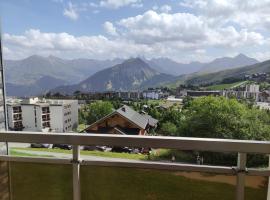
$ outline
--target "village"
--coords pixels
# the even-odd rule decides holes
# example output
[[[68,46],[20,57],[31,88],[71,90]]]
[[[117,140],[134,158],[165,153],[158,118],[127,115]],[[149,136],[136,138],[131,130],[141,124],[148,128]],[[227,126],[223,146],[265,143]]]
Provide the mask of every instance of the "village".
[[[61,96],[62,99],[56,95],[28,98],[30,99],[21,99],[9,97],[7,100],[7,113],[9,130],[14,131],[23,131],[60,132],[67,133],[78,132],[88,134],[108,134],[131,135],[153,135],[174,136],[179,134],[182,125],[180,118],[184,115],[182,111],[188,103],[187,102],[200,97],[223,97],[227,99],[237,99],[237,101],[243,101],[255,107],[266,110],[270,110],[270,90],[260,89],[260,85],[255,83],[253,78],[247,77],[248,81],[243,81],[229,88],[218,90],[208,90],[196,87],[184,87],[181,85],[173,90],[166,88],[150,88],[141,92],[137,91],[125,92],[105,92],[85,94],[77,91],[73,96]],[[85,146],[81,150],[90,150],[132,153],[139,153],[150,154],[151,148],[136,149],[127,147]],[[49,148],[72,149],[71,145],[63,144],[40,144],[36,143],[29,146],[32,148]],[[174,115],[174,118],[169,117]]]

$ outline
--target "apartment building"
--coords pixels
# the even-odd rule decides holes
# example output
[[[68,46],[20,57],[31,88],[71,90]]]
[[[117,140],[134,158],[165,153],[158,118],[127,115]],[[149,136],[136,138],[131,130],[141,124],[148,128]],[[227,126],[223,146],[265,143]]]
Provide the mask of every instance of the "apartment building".
[[[10,128],[11,129],[17,131],[21,131],[23,130],[22,117],[22,112],[21,105],[19,104],[13,104],[7,107],[7,109],[9,114],[8,115],[8,125]]]
[[[164,92],[160,89],[152,89],[148,88],[150,89],[143,91],[143,94],[142,95],[144,99],[157,99],[155,100],[168,97],[169,94],[165,92]]]
[[[78,100],[49,100],[50,104],[51,122],[51,128],[56,132],[69,132],[77,128],[78,124]]]
[[[65,132],[71,132],[72,130],[77,128],[78,122],[78,100],[50,100],[44,99],[32,98],[28,100],[23,100],[19,103],[10,102],[7,104],[8,110],[8,124],[10,130],[35,131],[42,131]]]
[[[254,93],[258,93],[259,91],[259,85],[257,84],[248,84],[250,85],[246,85],[246,92]]]

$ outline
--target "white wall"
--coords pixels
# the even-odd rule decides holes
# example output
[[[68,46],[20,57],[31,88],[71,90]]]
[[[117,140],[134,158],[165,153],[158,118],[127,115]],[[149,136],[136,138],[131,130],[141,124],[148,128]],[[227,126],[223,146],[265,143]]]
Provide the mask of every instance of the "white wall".
[[[62,103],[62,105],[50,105],[51,117],[51,127],[54,131],[59,132],[69,132],[78,127],[78,101],[76,100],[63,100]]]
[[[23,119],[22,121],[24,128],[25,126],[24,131],[39,131],[40,125],[39,127],[35,125],[35,116],[34,109],[35,105],[23,105],[21,106],[22,110],[22,119]],[[38,117],[38,114],[37,115]]]
[[[51,113],[50,115],[51,119],[50,121],[51,125],[51,129],[56,132],[63,132],[63,107],[61,106],[50,106],[50,113]]]
[[[13,117],[13,107],[11,105],[7,105],[7,109],[8,119],[8,125],[10,128],[14,128]]]

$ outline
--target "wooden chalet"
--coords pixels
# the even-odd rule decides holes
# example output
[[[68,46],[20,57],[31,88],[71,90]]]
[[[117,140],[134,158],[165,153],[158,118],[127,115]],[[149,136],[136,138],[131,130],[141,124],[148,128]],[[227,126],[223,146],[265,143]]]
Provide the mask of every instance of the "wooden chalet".
[[[125,105],[110,114],[99,120],[95,122],[85,129],[83,132],[91,133],[112,134],[135,135],[146,135],[148,134],[150,129],[154,128],[157,126],[158,120],[157,120],[146,114],[141,114],[135,111],[131,108]]]

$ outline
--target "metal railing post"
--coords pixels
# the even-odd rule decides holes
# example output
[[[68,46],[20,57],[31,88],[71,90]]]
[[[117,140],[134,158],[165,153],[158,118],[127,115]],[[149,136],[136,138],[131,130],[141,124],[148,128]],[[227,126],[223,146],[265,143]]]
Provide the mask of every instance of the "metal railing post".
[[[73,145],[73,158],[72,162],[73,168],[73,200],[80,200],[81,193],[80,188],[80,146],[78,145]]]
[[[237,168],[237,175],[236,192],[236,200],[244,200],[245,181],[246,166],[247,154],[245,153],[238,153]]]
[[[270,177],[268,177],[268,185],[267,196],[267,200],[270,200]],[[270,154],[269,156],[268,154],[269,164],[268,168],[270,169]]]

